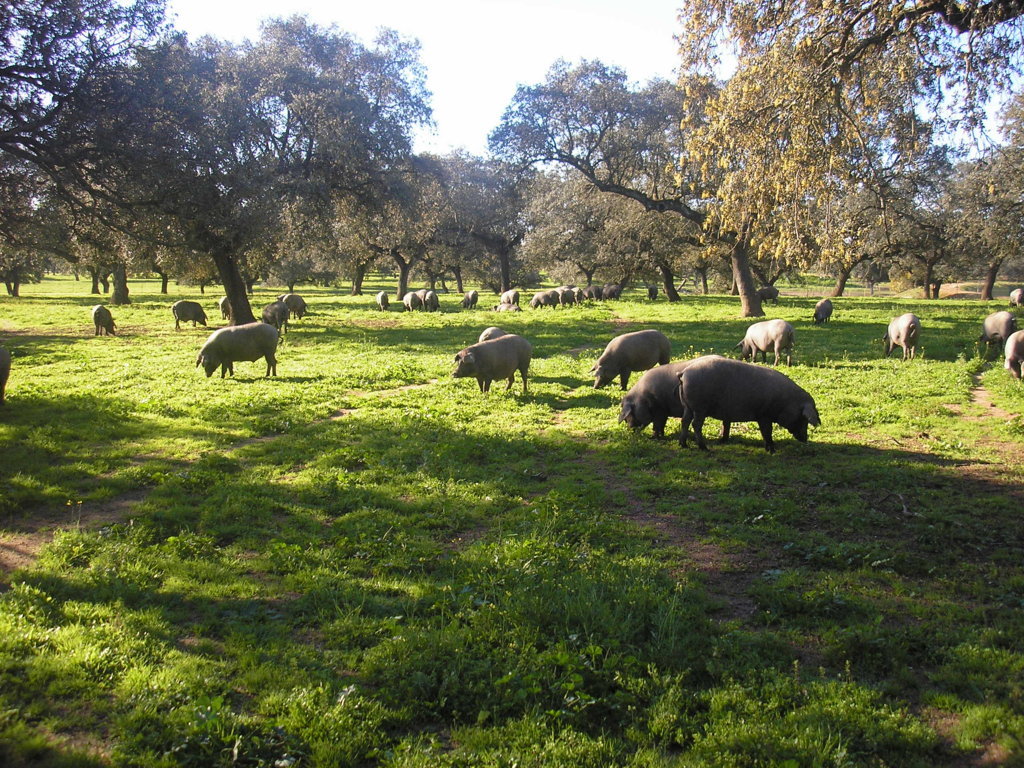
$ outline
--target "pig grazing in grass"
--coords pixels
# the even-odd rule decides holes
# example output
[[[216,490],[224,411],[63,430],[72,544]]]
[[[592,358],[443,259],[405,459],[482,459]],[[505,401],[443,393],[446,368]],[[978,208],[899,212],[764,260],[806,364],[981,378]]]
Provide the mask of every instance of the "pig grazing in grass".
[[[603,299],[603,293],[600,286],[593,285],[589,285],[583,289],[582,288],[584,299],[599,300]]]
[[[1010,306],[1024,306],[1024,288],[1018,288],[1010,291],[1009,298]]]
[[[412,311],[423,308],[422,299],[418,292],[408,292],[403,297],[403,304],[407,312],[408,311]]]
[[[389,307],[389,299],[388,295],[386,291],[380,291],[375,296],[377,307],[382,311],[387,311]]]
[[[921,326],[919,319],[912,313],[906,313],[890,321],[883,340],[885,347],[885,356],[889,357],[896,346],[901,347],[903,352],[902,359],[906,361],[915,357]]]
[[[814,323],[818,324],[830,321],[833,310],[833,305],[830,299],[824,298],[817,303],[814,310],[813,321]]]
[[[207,317],[201,305],[193,301],[181,300],[176,302],[172,306],[172,313],[175,319],[175,326],[176,330],[180,330],[180,322],[186,322],[191,321],[194,328],[197,322],[205,327],[207,324]]]
[[[476,290],[470,290],[465,292],[462,302],[462,307],[465,309],[471,309],[476,308],[480,296]]]
[[[1010,312],[1005,310],[992,313],[986,317],[983,323],[983,330],[978,342],[985,342],[988,348],[995,343],[1001,352],[1004,343],[1017,329],[1016,317]]]
[[[11,353],[5,348],[0,346],[0,405],[5,404],[5,394],[7,382],[8,381],[11,367]]]
[[[240,361],[254,361],[265,357],[267,365],[266,376],[276,375],[276,352],[279,336],[278,329],[266,323],[257,322],[238,326],[231,326],[220,329],[211,334],[200,351],[196,361],[196,367],[202,365],[208,378],[217,368],[221,367],[221,379],[228,373],[234,376],[233,363]]]
[[[483,342],[495,338],[506,335],[506,332],[501,329],[502,328],[492,326],[484,330],[480,335],[477,342]]]
[[[554,308],[560,306],[560,296],[558,290],[550,290],[537,292],[529,302],[529,306],[536,309],[542,307],[549,306]]]
[[[669,418],[682,418],[684,413],[679,391],[680,384],[679,375],[695,361],[688,360],[659,366],[646,371],[622,399],[618,422],[625,422],[628,427],[638,431],[643,429],[649,424],[653,424],[653,437],[663,439],[666,423]]]
[[[501,294],[500,297],[499,303],[519,306],[520,295],[518,289],[509,289]]]
[[[521,311],[521,307],[516,304],[511,304],[502,302],[494,307],[494,311],[501,312],[516,312]]]
[[[289,293],[278,296],[278,301],[283,302],[287,307],[292,316],[298,319],[302,319],[307,312],[307,305],[305,301],[299,294]]]
[[[272,326],[283,334],[287,333],[287,329],[290,312],[286,304],[280,301],[275,301],[264,308],[261,315],[263,322]]]
[[[221,313],[223,319],[230,319],[230,305],[227,295],[219,299],[218,303]]]
[[[1005,367],[1011,374],[1015,378],[1020,380],[1022,376],[1022,363],[1024,363],[1024,329],[1013,333],[1006,339],[1004,352],[1005,356]]]
[[[92,317],[95,328],[95,335],[115,335],[115,331],[116,325],[110,312],[104,305],[95,305],[92,310]]]
[[[788,429],[801,443],[808,440],[808,425],[820,426],[820,420],[813,398],[797,384],[783,374],[773,369],[731,359],[710,356],[696,360],[679,374],[680,396],[684,411],[680,443],[686,446],[688,426],[692,423],[699,449],[708,450],[701,430],[707,417],[723,420],[722,442],[727,441],[731,422],[757,421],[767,450],[774,453],[772,435],[773,423]]]
[[[657,365],[663,365],[669,362],[671,355],[670,341],[662,332],[655,330],[642,330],[621,335],[611,340],[589,373],[595,376],[594,388],[600,388],[611,382],[615,377],[619,377],[621,390],[626,390],[630,374],[635,371],[645,371]]]
[[[757,292],[762,302],[766,302],[770,301],[774,304],[778,303],[779,292],[778,288],[771,286],[765,286],[757,290]]]
[[[475,344],[462,350],[455,355],[456,368],[451,375],[455,378],[471,377],[476,378],[481,392],[488,392],[492,381],[506,379],[508,383],[506,391],[510,390],[513,384],[515,371],[519,371],[522,378],[524,395],[527,391],[527,374],[532,355],[532,345],[525,339],[515,334],[506,334],[501,336]]]
[[[748,327],[744,339],[735,347],[741,349],[741,358],[745,360],[752,359],[756,364],[758,353],[762,355],[763,362],[767,363],[767,354],[769,349],[774,350],[774,366],[779,364],[782,351],[786,352],[786,364],[791,366],[791,357],[794,344],[794,330],[791,324],[781,319],[774,319],[753,324]]]

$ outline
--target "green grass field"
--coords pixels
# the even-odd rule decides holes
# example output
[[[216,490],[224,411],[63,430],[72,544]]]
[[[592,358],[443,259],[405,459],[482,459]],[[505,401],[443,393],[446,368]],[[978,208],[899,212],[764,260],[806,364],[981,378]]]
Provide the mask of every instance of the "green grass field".
[[[823,423],[803,445],[776,427],[777,454],[765,453],[755,424],[736,425],[733,441],[704,453],[676,444],[677,421],[661,442],[618,425],[619,390],[594,390],[587,373],[606,342],[619,333],[653,326],[670,336],[676,360],[710,352],[730,354],[747,326],[731,296],[689,297],[675,306],[630,292],[622,301],[512,315],[458,309],[459,296],[443,296],[441,314],[376,311],[372,284],[362,298],[300,287],[312,314],[293,323],[278,352],[278,378],[265,379],[263,361],[237,364],[235,379],[206,378],[194,365],[198,349],[219,321],[214,294],[132,281],[132,306],[114,309],[118,336],[93,337],[87,282],[52,277],[0,302],[0,340],[14,360],[0,427],[0,764],[11,766],[631,766],[947,766],[1024,764],[1024,468],[1024,391],[997,362],[985,363],[976,344],[982,318],[1003,302],[839,298],[831,324],[810,323],[815,296],[787,298],[767,311],[796,327],[794,366],[782,370],[815,396]],[[535,345],[529,390],[478,392],[475,381],[451,378],[452,357],[491,324],[522,335]],[[907,310],[923,319],[923,349],[912,363],[883,358],[880,339],[890,318]],[[180,297],[202,301],[211,327],[175,331],[169,305]],[[278,291],[255,295],[256,314]]]

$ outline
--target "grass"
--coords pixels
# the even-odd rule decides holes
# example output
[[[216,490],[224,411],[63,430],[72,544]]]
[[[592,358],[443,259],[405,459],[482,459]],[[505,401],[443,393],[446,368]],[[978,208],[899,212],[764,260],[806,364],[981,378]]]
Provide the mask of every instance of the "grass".
[[[734,442],[703,452],[627,432],[617,421],[620,391],[592,389],[587,372],[607,341],[623,331],[655,326],[670,336],[675,357],[731,352],[747,325],[730,296],[688,297],[678,305],[640,299],[507,315],[459,310],[455,296],[443,297],[441,314],[376,312],[372,284],[363,298],[305,288],[312,314],[293,324],[279,351],[279,377],[264,380],[262,362],[238,364],[235,379],[205,378],[193,362],[210,329],[174,328],[169,306],[177,298],[200,300],[214,318],[215,297],[133,281],[132,306],[114,309],[119,336],[93,337],[86,284],[50,277],[18,299],[0,298],[0,337],[15,359],[0,418],[0,556],[19,567],[0,572],[0,763],[16,766],[951,766],[1024,761],[1024,535],[1020,527],[1024,392],[999,365],[985,362],[975,344],[982,318],[1001,302],[839,298],[831,324],[810,323],[815,297],[790,297],[768,311],[796,326],[795,366],[783,370],[815,396],[823,423],[803,445],[776,428],[778,452],[766,454],[755,425],[736,425]],[[530,391],[478,393],[475,382],[450,378],[452,356],[494,323],[533,342]],[[923,318],[923,349],[912,363],[881,357],[881,337],[889,318],[908,310]]]

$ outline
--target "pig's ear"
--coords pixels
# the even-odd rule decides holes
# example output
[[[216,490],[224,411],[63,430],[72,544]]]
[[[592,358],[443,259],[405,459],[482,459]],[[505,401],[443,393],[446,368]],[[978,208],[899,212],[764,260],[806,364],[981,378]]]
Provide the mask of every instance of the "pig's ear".
[[[469,363],[473,363],[475,358],[473,352],[467,352],[462,359],[463,361]]]
[[[807,419],[809,424],[820,427],[821,421],[815,406],[811,403],[806,403],[803,408],[803,414]]]
[[[627,417],[632,413],[633,409],[633,403],[628,403],[623,405],[619,417],[618,422],[620,423],[626,420]]]
[[[454,362],[460,362],[461,358],[461,352],[456,354],[454,357]]]

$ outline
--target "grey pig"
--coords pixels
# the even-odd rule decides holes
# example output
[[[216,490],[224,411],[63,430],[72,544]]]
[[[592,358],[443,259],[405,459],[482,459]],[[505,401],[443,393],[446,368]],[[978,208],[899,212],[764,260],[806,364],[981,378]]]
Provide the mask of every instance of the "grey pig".
[[[227,295],[219,299],[218,303],[223,319],[230,319],[230,304]]]
[[[387,291],[381,291],[376,294],[375,298],[377,305],[381,311],[386,311],[389,307],[389,299]]]
[[[656,365],[663,365],[669,362],[671,355],[670,341],[662,332],[655,330],[642,330],[621,335],[611,340],[589,373],[595,376],[594,388],[600,388],[611,382],[617,375],[620,380],[620,390],[626,390],[631,372],[648,370]]]
[[[1018,288],[1010,292],[1009,297],[1010,306],[1024,306],[1024,289]]]
[[[509,289],[501,294],[499,303],[519,306],[519,291],[516,289]]]
[[[428,290],[424,293],[423,300],[423,306],[426,311],[439,311],[440,306],[439,302],[439,298],[437,294],[434,290]]]
[[[779,364],[782,351],[786,352],[786,364],[791,366],[791,357],[794,344],[794,329],[788,321],[777,319],[755,323],[748,327],[744,339],[735,347],[741,349],[741,359],[746,360],[753,358],[753,362],[757,362],[758,352],[762,355],[763,362],[767,363],[767,353],[770,348],[774,351],[774,366]]]
[[[606,283],[602,288],[602,298],[606,300],[613,299],[619,299],[623,288],[620,284]]]
[[[254,361],[264,357],[267,363],[266,376],[276,376],[276,350],[280,332],[273,326],[259,321],[243,325],[221,328],[210,335],[200,351],[196,361],[196,367],[202,365],[208,378],[220,366],[222,379],[227,372],[234,376],[233,363],[239,361]]]
[[[472,309],[476,307],[478,302],[479,296],[478,292],[475,290],[470,290],[465,292],[462,302],[462,307],[465,309]]]
[[[658,286],[654,284],[649,284],[646,286],[647,290],[648,299],[652,301],[656,300],[658,296]]]
[[[5,401],[5,391],[11,368],[11,353],[5,348],[0,346],[0,405],[3,405]]]
[[[201,305],[197,302],[185,300],[176,301],[172,306],[172,313],[175,319],[175,326],[176,330],[180,330],[180,322],[184,321],[186,322],[191,321],[194,328],[197,322],[201,324],[205,327],[207,324],[207,317]]]
[[[1008,337],[1005,343],[1005,367],[1015,379],[1021,379],[1022,373],[1022,362],[1024,362],[1024,330],[1014,332]]]
[[[778,288],[771,286],[765,286],[757,290],[757,292],[762,302],[770,301],[774,304],[778,303],[779,292]]]
[[[516,312],[521,311],[521,307],[519,305],[506,303],[502,302],[504,303],[500,303],[494,307],[494,311],[501,312]]]
[[[813,321],[815,323],[829,322],[833,311],[833,305],[830,299],[824,298],[817,303],[814,310]]]
[[[653,424],[653,437],[663,439],[666,423],[669,418],[682,418],[684,413],[679,391],[680,382],[679,374],[695,361],[688,360],[659,366],[646,371],[623,398],[618,421],[637,431],[644,429],[649,424]]]
[[[108,335],[113,335],[116,327],[115,323],[109,310],[103,305],[95,305],[92,310],[92,317],[95,327],[95,335],[103,335],[103,331]]]
[[[404,295],[402,300],[406,310],[409,311],[413,311],[418,309],[422,309],[422,297],[416,292],[409,292]]]
[[[492,326],[485,329],[480,335],[477,342],[482,342],[508,334],[500,328]]]
[[[903,352],[902,358],[904,361],[915,357],[921,326],[919,319],[912,313],[906,313],[890,321],[883,340],[885,347],[885,356],[889,357],[895,347],[900,346]]]
[[[557,290],[550,290],[537,292],[529,302],[530,308],[538,308],[546,306],[554,307],[558,307],[560,303],[560,296]]]
[[[983,330],[978,342],[985,342],[988,347],[995,343],[1001,352],[1006,339],[1017,330],[1016,317],[1010,312],[1004,310],[995,312],[987,316],[983,323]]]
[[[307,312],[307,305],[305,301],[299,294],[289,293],[278,296],[278,300],[284,303],[295,318],[302,319]]]
[[[757,422],[767,450],[773,453],[772,426],[774,422],[788,429],[801,443],[808,440],[808,425],[820,426],[820,420],[813,398],[797,384],[777,370],[731,359],[711,356],[698,359],[680,373],[680,397],[684,412],[679,443],[686,446],[688,426],[692,423],[699,449],[708,450],[701,430],[707,417],[723,420],[722,442],[728,441],[730,423],[752,421]]]
[[[583,294],[586,299],[597,300],[603,299],[603,293],[600,286],[593,285],[589,285],[583,289]]]
[[[493,380],[507,379],[506,392],[512,387],[516,370],[520,372],[523,383],[523,394],[527,392],[527,374],[532,355],[532,345],[523,337],[513,334],[507,334],[502,336],[478,343],[462,350],[455,355],[456,367],[452,374],[453,378],[472,377],[476,378],[481,392],[488,392]]]
[[[261,316],[263,322],[272,326],[283,334],[287,333],[288,322],[290,313],[287,305],[280,301],[276,301],[263,308]]]

